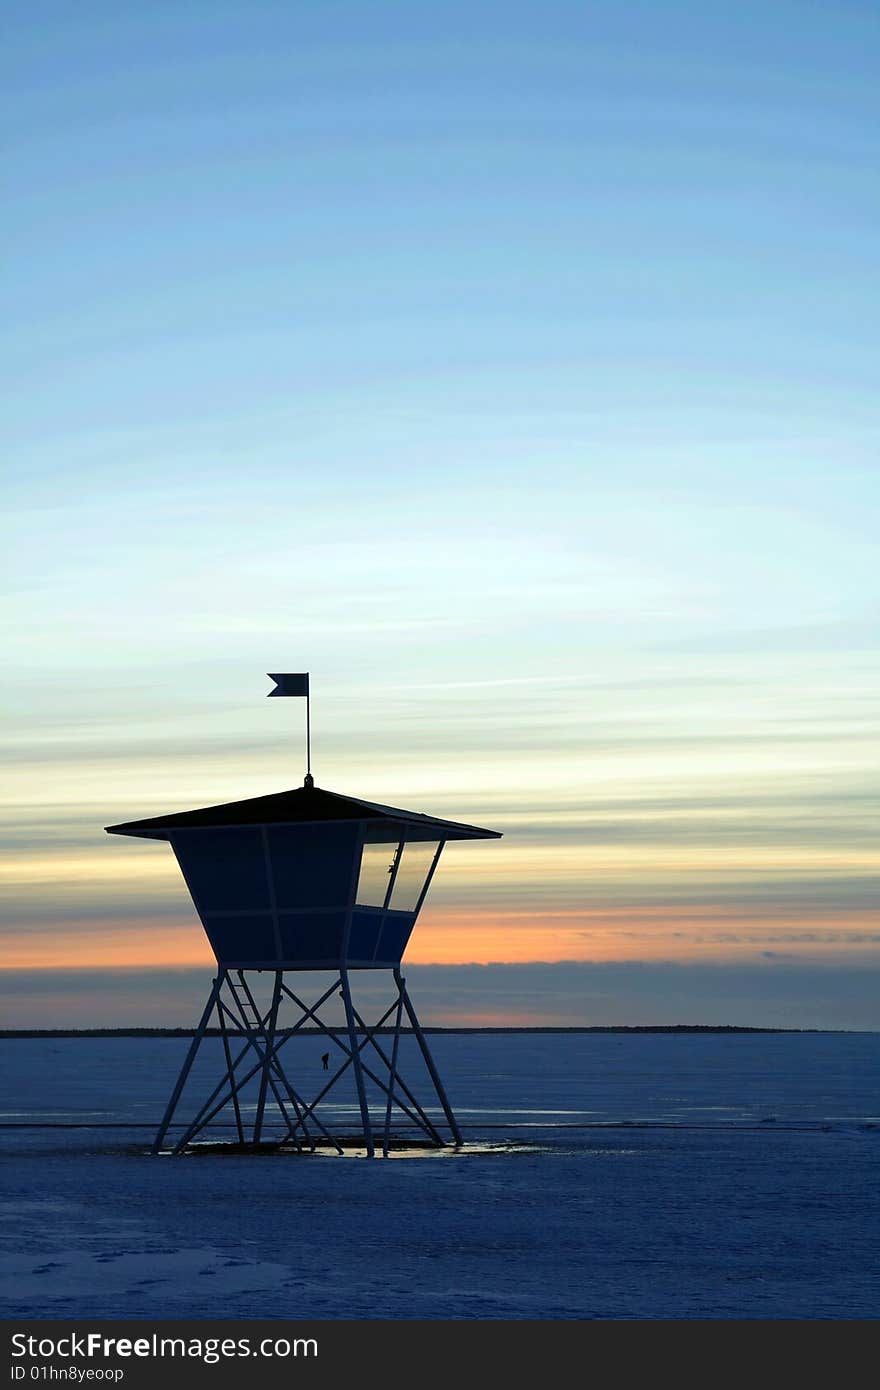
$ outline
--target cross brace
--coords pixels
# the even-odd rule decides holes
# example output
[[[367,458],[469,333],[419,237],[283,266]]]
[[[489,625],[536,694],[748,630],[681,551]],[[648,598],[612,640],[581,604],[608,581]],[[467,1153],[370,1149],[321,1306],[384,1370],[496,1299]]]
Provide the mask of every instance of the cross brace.
[[[342,968],[314,1004],[307,1005],[288,984],[283,971],[267,972],[273,981],[269,1004],[259,1004],[246,976],[258,972],[232,971],[220,968],[156,1136],[152,1152],[182,1153],[231,1106],[238,1147],[256,1149],[265,1143],[302,1152],[329,1146],[342,1155],[345,1145],[364,1147],[369,1158],[377,1155],[377,1132],[370,1104],[371,1093],[383,1103],[380,1137],[381,1155],[387,1158],[392,1142],[392,1121],[401,1116],[434,1147],[444,1147],[443,1128],[448,1130],[453,1144],[461,1144],[462,1136],[399,968],[393,971],[394,998],[377,1023],[369,1027],[354,1002],[348,972]],[[309,1023],[309,1034],[319,1033],[334,1046],[322,1059],[329,1078],[309,1102],[292,1083],[279,1055]],[[215,1018],[221,1036],[223,1069],[213,1089],[192,1117],[183,1122],[176,1117],[200,1049]],[[431,1087],[444,1117],[432,1118],[400,1071],[399,1056],[404,1017],[417,1042]],[[324,1103],[349,1069],[353,1071],[361,1128],[359,1136],[335,1132]],[[330,1025],[321,1016],[321,1010],[336,993],[343,1003],[344,1025]],[[390,1057],[376,1035],[393,1014],[393,1036]],[[292,1004],[298,1012],[293,1022],[281,1022],[282,1010]],[[277,1131],[271,1141],[263,1139],[267,1128]],[[249,1089],[256,1092],[256,1102],[248,1101]],[[335,1055],[336,1063],[331,1070],[330,1056]]]

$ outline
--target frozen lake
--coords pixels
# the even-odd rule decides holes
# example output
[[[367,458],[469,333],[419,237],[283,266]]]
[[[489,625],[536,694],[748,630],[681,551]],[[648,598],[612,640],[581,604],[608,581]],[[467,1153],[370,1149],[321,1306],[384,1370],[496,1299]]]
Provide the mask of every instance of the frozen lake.
[[[3,1039],[0,1093],[0,1196],[3,1242],[0,1282],[5,1316],[69,1317],[500,1318],[864,1318],[880,1316],[878,1165],[880,1154],[880,1035],[520,1035],[432,1035],[431,1045],[468,1141],[497,1149],[405,1162],[287,1156],[150,1157],[144,1150],[177,1074],[186,1039]],[[285,1063],[306,1092],[320,1087],[322,1040],[301,1036],[290,1043]],[[212,1058],[207,1055],[194,1082],[192,1110],[212,1086]],[[354,1095],[343,1093],[331,1117],[343,1128],[355,1115]],[[15,1128],[34,1123],[120,1125],[116,1128]]]

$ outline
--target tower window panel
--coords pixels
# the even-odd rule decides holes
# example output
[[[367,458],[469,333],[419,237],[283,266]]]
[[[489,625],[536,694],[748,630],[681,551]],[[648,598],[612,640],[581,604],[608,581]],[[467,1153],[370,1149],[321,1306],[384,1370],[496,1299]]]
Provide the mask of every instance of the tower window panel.
[[[346,918],[344,913],[299,913],[287,914],[281,913],[279,920],[283,954],[285,959],[295,961],[340,959]]]
[[[357,905],[363,906],[380,907],[384,905],[396,859],[400,846],[396,843],[376,843],[363,846],[356,901]]]
[[[382,915],[374,912],[356,912],[352,913],[352,921],[347,954],[349,960],[362,960],[371,961],[375,954],[383,919]]]
[[[220,963],[228,961],[243,963],[254,961],[275,961],[278,955],[272,914],[255,914],[231,916],[218,916],[207,915],[204,920],[206,929]]]
[[[438,848],[438,842],[415,841],[404,844],[402,853],[395,877],[389,906],[392,910],[410,912],[415,910],[420,896]]]
[[[267,834],[272,866],[276,903],[279,910],[308,908],[347,907],[350,897],[356,847],[356,828],[351,825],[316,825],[268,827]]]
[[[250,828],[211,829],[190,829],[176,832],[172,841],[174,851],[186,876],[198,908],[204,912],[256,909],[267,910],[271,905],[262,838],[259,830]]]
[[[415,919],[412,914],[402,914],[398,917],[386,916],[375,956],[376,961],[399,963],[412,931]]]

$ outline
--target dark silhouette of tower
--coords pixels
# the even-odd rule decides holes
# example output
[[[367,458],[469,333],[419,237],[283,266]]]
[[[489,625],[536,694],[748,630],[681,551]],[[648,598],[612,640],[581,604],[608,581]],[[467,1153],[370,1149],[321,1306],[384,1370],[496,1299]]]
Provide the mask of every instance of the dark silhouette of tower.
[[[301,1150],[330,1145],[340,1152],[354,1142],[373,1157],[378,1141],[385,1156],[393,1142],[392,1114],[420,1132],[422,1144],[461,1143],[461,1134],[401,973],[401,961],[446,842],[500,837],[497,832],[345,796],[315,786],[309,773],[304,786],[266,796],[109,826],[108,833],[169,841],[217,960],[218,972],[153,1145],[179,1154],[231,1106],[239,1145],[259,1146],[268,1127],[282,1130],[273,1141]],[[289,1041],[306,1027],[332,1040],[338,1065],[316,1095],[307,1100],[302,1079],[285,1071]],[[176,1119],[193,1065],[214,1019],[222,1042],[223,1060],[215,1089],[184,1124]],[[353,996],[352,974],[385,971],[392,1000],[376,1024],[367,1026]],[[354,1075],[361,1134],[340,1134],[327,1117],[326,1098],[349,1068]],[[401,1074],[400,1040],[412,1033],[443,1117],[431,1114]],[[313,1005],[303,1001],[297,972],[329,972],[329,982]],[[320,1010],[339,995],[345,1022],[327,1024]],[[385,1111],[377,1123],[375,1099]],[[272,991],[261,1003],[267,981]]]

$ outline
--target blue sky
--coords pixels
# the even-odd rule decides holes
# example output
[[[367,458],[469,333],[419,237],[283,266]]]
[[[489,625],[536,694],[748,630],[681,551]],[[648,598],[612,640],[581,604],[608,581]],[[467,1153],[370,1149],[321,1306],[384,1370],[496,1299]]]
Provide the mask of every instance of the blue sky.
[[[505,841],[462,850],[433,892],[422,961],[667,960],[760,970],[790,958],[810,1026],[834,972],[876,968],[877,628],[878,13],[873,6],[624,4],[419,5],[380,3],[11,6],[3,64],[6,196],[3,354],[6,593],[6,936],[9,968],[61,969],[127,945],[180,962],[196,926],[161,847],[107,843],[99,827],[123,818],[277,789],[301,776],[299,710],[263,700],[266,669],[312,670],[317,780],[336,789],[499,826]],[[641,1022],[622,973],[607,988],[623,1022]]]

